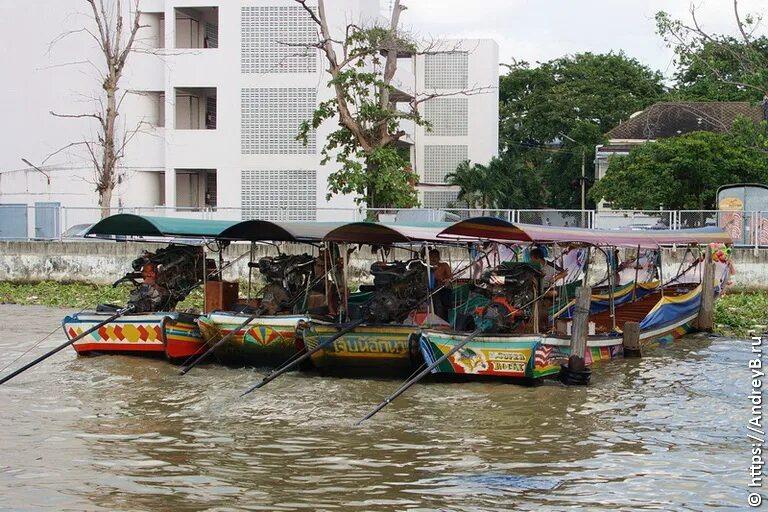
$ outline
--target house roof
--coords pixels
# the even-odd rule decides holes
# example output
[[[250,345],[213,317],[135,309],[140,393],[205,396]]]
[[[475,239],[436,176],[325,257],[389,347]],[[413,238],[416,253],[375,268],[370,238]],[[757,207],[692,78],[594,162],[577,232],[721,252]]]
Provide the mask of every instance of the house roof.
[[[765,119],[762,105],[745,102],[659,102],[647,108],[630,119],[609,131],[605,136],[610,140],[624,140],[628,139],[643,140],[675,136],[696,131],[714,131],[721,132],[729,130],[738,116],[743,116],[758,121]]]

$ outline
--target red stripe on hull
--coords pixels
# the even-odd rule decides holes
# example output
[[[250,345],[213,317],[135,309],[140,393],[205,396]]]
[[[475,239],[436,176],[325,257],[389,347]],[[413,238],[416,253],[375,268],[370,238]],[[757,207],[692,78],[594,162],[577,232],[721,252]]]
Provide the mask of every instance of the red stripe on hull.
[[[196,341],[187,341],[168,338],[165,349],[167,357],[172,359],[185,358],[202,353],[205,349],[206,346],[202,340]]]
[[[73,346],[77,353],[81,353],[94,351],[103,352],[124,352],[128,351],[135,352],[164,352],[165,348],[162,344],[121,343],[112,343],[96,342],[94,343],[76,343]]]

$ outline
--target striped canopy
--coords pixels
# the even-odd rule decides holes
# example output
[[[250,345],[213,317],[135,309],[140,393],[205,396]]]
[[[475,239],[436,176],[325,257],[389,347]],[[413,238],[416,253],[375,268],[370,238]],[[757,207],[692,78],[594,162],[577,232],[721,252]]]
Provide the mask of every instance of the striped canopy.
[[[354,222],[339,226],[327,233],[323,240],[336,242],[359,243],[383,245],[398,243],[408,243],[424,241],[445,241],[438,238],[439,233],[449,226],[449,223],[437,223],[414,226],[368,222]]]
[[[513,223],[493,217],[477,217],[455,223],[442,230],[439,235],[440,238],[461,240],[472,239],[518,242],[564,243],[573,242],[605,246],[654,248],[659,246],[677,244],[682,245],[695,244],[702,245],[712,243],[731,243],[732,239],[727,232],[719,228],[708,228],[673,230],[633,230],[619,229],[615,230],[572,228]]]

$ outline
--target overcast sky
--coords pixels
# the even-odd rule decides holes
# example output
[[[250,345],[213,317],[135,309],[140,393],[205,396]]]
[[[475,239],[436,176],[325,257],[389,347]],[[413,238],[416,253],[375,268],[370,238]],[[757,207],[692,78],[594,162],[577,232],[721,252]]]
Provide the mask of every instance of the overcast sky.
[[[690,0],[409,0],[401,0],[409,8],[402,16],[401,20],[419,34],[444,37],[493,38],[500,46],[500,63],[508,63],[515,59],[531,62],[545,61],[568,54],[590,51],[597,53],[620,50],[668,76],[673,72],[672,54],[655,32],[654,14],[660,10],[665,10],[674,16],[689,21]],[[735,30],[732,0],[696,0],[701,23],[708,29],[721,33]],[[764,12],[768,26],[768,0],[740,0],[741,12]],[[391,0],[382,0],[383,6]]]

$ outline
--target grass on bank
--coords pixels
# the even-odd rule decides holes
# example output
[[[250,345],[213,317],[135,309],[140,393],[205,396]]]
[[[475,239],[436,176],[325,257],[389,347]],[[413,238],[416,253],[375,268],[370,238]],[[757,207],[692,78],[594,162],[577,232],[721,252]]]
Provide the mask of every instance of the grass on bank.
[[[768,331],[768,293],[758,291],[729,293],[717,299],[715,309],[715,317],[716,331],[720,334],[741,337],[747,337],[752,332],[762,333]]]
[[[95,308],[99,304],[108,304],[125,305],[130,293],[131,285],[123,285],[113,288],[109,285],[99,285],[79,282],[63,283],[48,281],[33,283],[18,283],[0,282],[0,304],[39,305],[70,308],[79,310]],[[177,310],[182,311],[189,309],[203,310],[203,297],[202,288],[198,287],[190,293],[188,297],[177,306]]]
[[[130,286],[124,285],[114,288],[108,285],[99,285],[83,283],[62,283],[45,281],[36,283],[25,284],[0,282],[0,303],[65,307],[79,310],[92,308],[101,303],[112,303],[124,306],[130,292]],[[730,293],[720,298],[716,303],[715,317],[716,329],[719,334],[746,337],[752,331],[762,332],[768,329],[768,292],[755,292]],[[198,287],[176,308],[181,311],[192,309],[201,310],[203,306],[202,288]]]

